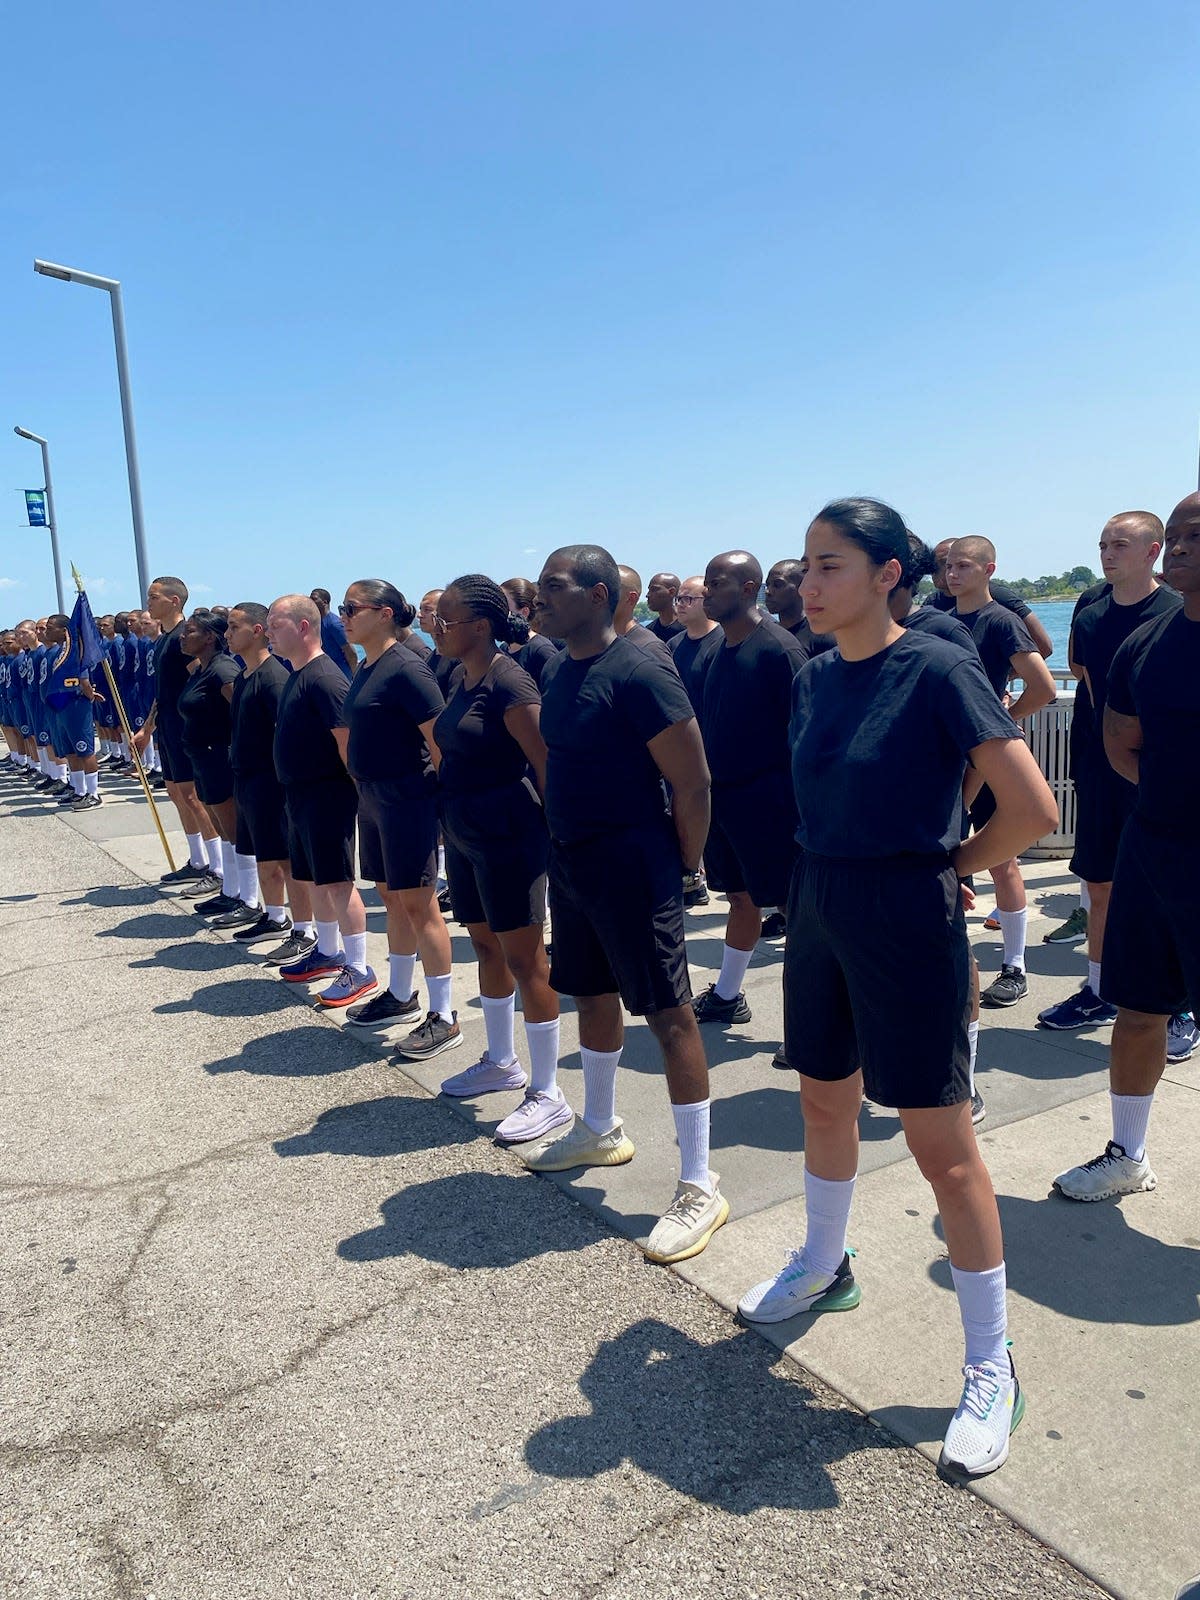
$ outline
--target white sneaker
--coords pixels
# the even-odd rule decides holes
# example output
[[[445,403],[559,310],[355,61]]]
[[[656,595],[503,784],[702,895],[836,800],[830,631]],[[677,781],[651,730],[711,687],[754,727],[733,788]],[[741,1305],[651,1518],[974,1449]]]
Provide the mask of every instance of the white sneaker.
[[[648,1260],[663,1263],[681,1261],[699,1254],[706,1246],[714,1232],[725,1223],[729,1215],[729,1205],[719,1192],[719,1174],[711,1173],[712,1193],[708,1193],[698,1186],[681,1180],[678,1184],[673,1202],[651,1232],[643,1250]]]
[[[847,1252],[836,1273],[818,1272],[808,1266],[802,1250],[794,1250],[776,1277],[757,1284],[742,1297],[738,1304],[738,1315],[749,1322],[772,1323],[782,1321],[807,1311],[851,1310],[861,1302],[861,1291],[854,1278]]]
[[[555,1096],[528,1088],[520,1105],[501,1122],[495,1131],[496,1140],[506,1143],[523,1143],[543,1138],[574,1120],[571,1108],[562,1095]]]
[[[530,1169],[536,1171],[560,1171],[589,1166],[613,1166],[627,1163],[635,1155],[635,1147],[624,1132],[622,1123],[618,1121],[614,1129],[604,1134],[596,1134],[580,1117],[569,1131],[547,1144],[527,1153],[520,1153],[520,1159]]]
[[[1010,1353],[1007,1373],[988,1363],[963,1366],[965,1381],[961,1399],[948,1428],[938,1464],[944,1469],[963,1476],[978,1477],[996,1471],[1008,1459],[1010,1435],[1024,1416],[1025,1404]]]
[[[467,1098],[488,1093],[525,1088],[526,1076],[515,1057],[507,1062],[495,1062],[486,1052],[482,1058],[470,1067],[442,1082],[440,1092],[450,1097]]]
[[[1157,1185],[1157,1178],[1145,1158],[1135,1161],[1127,1155],[1121,1146],[1110,1140],[1102,1155],[1058,1175],[1052,1182],[1053,1189],[1066,1198],[1086,1202],[1097,1201],[1120,1195],[1154,1190]]]

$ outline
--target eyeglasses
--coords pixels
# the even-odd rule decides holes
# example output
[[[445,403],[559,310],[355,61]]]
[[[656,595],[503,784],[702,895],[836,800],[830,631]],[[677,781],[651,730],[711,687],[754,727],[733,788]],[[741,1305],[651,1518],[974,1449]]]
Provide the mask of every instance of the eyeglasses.
[[[434,633],[443,633],[454,627],[478,620],[475,618],[461,619],[457,621],[449,621],[436,612],[432,619]]]
[[[384,608],[379,605],[372,605],[367,603],[350,601],[337,607],[339,615],[344,618],[352,618],[360,611],[370,609],[379,610]]]
[[[678,607],[700,603],[703,597],[694,595],[683,595],[681,594],[674,597],[674,605]]]

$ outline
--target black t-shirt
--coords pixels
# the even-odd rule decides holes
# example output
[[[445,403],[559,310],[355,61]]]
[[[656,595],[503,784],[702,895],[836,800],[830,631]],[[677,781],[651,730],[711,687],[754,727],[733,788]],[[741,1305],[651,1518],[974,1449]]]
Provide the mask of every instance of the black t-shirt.
[[[657,615],[649,623],[645,625],[646,629],[657,637],[663,642],[667,643],[680,633],[684,631],[683,624],[677,621],[663,624]]]
[[[542,635],[532,634],[513,658],[532,679],[536,686],[540,689],[543,675],[546,667],[562,650],[562,645]]]
[[[460,665],[458,661],[442,655],[435,649],[426,660],[426,664],[432,672],[444,699],[448,700],[451,692],[452,680]]]
[[[1085,746],[1099,740],[1100,731],[1096,723],[1095,710],[1086,684],[1081,678],[1076,684],[1070,735],[1071,760],[1073,765]],[[1111,585],[1105,580],[1101,580],[1081,592],[1074,605],[1068,647],[1068,663],[1076,663],[1073,646],[1075,625],[1084,611],[1111,593]]]
[[[1103,705],[1105,704],[1109,669],[1119,647],[1142,625],[1177,608],[1181,602],[1179,594],[1169,587],[1157,587],[1150,595],[1131,605],[1119,605],[1111,592],[1099,599],[1079,615],[1072,628],[1073,659],[1078,665],[1087,669],[1091,703],[1094,710],[1093,736],[1101,735]]]
[[[675,668],[622,635],[597,656],[577,661],[565,650],[548,664],[543,678],[541,728],[548,750],[546,813],[551,835],[570,844],[627,827],[664,824],[665,794],[659,770],[646,747],[651,740],[670,727],[693,718],[691,706]]]
[[[990,582],[989,587],[993,600],[999,605],[1023,619],[1031,614],[1032,607],[1007,585],[1002,582]],[[923,605],[932,606],[939,611],[951,611],[956,609],[957,602],[953,595],[943,594],[936,589],[923,601]]]
[[[417,635],[411,633],[402,640],[397,641],[403,648],[409,651],[422,661],[429,663],[430,657],[434,654],[429,645]]]
[[[368,780],[421,778],[431,770],[428,749],[419,727],[436,718],[443,709],[445,701],[429,666],[403,647],[388,647],[374,664],[361,663],[347,691],[341,718],[350,731],[347,762],[352,777]]]
[[[436,721],[433,735],[443,758],[438,775],[440,791],[449,796],[472,794],[521,782],[527,766],[525,755],[503,722],[506,712],[517,705],[540,705],[540,694],[530,675],[510,655],[498,654],[479,683],[468,689],[460,674],[450,698]]]
[[[986,675],[997,695],[1003,698],[1012,671],[1011,658],[1016,653],[1039,653],[1026,626],[1012,611],[994,599],[974,612],[957,614],[958,618],[971,633]]]
[[[804,650],[806,660],[836,647],[835,636],[818,634],[813,631],[806,616],[799,623],[784,629],[794,637]]]
[[[648,628],[640,625],[636,625],[624,636],[634,645],[673,666],[673,660],[668,646]]]
[[[669,645],[676,667],[697,717],[701,711],[704,683],[715,652],[720,649],[724,641],[723,629],[715,625],[710,631],[695,640],[684,631],[671,640]]]
[[[941,638],[978,658],[978,653],[971,631],[956,615],[938,610],[926,604],[910,610],[901,625],[916,632]]]
[[[1106,706],[1118,715],[1138,717],[1142,734],[1135,813],[1147,826],[1189,842],[1194,837],[1200,788],[1200,621],[1190,620],[1181,606],[1176,606],[1137,629],[1118,650],[1108,671]]]
[[[182,620],[171,632],[161,634],[154,644],[154,661],[153,672],[157,705],[156,725],[177,736],[181,735],[181,721],[178,709],[179,698],[188,681],[190,658],[184,655],[180,643],[183,626]]]
[[[345,675],[331,659],[322,653],[287,677],[279,696],[273,752],[277,775],[283,784],[302,784],[343,779],[350,782],[331,730],[345,725],[342,711],[350,686]]]
[[[232,725],[230,756],[233,770],[241,776],[273,771],[273,748],[280,698],[290,674],[277,658],[268,655],[258,668],[248,675],[242,673],[234,680],[233,697],[230,705]]]
[[[705,678],[700,723],[714,787],[745,784],[769,772],[787,772],[789,763],[788,736],[792,681],[807,661],[803,647],[787,630],[765,617],[740,644],[730,647],[724,641],[714,655]]]
[[[230,706],[221,691],[224,685],[234,682],[240,670],[231,655],[221,653],[214,656],[207,666],[198,670],[189,677],[179,698],[177,708],[182,722],[184,747],[189,750],[202,750],[214,747],[229,748],[231,728]]]
[[[962,783],[968,751],[989,739],[1020,737],[1020,730],[996,700],[978,658],[936,637],[908,631],[892,645],[866,660],[847,662],[836,649],[815,659],[795,678],[790,733],[792,779],[800,818],[796,836],[802,848],[824,856],[859,859],[941,855],[955,848],[961,839]]]

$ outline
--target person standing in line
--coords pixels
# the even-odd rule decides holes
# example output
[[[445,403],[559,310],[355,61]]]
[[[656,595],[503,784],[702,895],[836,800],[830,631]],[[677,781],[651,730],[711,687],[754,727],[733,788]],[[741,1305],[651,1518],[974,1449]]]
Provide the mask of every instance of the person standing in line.
[[[703,608],[704,582],[703,576],[694,576],[683,580],[674,601],[675,612],[681,623],[681,630],[667,644],[698,720],[700,715],[704,682],[714,654],[720,646],[723,636],[719,625],[709,619]],[[702,863],[695,874],[684,876],[684,906],[689,909],[707,906],[710,899]]]
[[[642,592],[642,580],[636,570],[621,564],[618,568],[621,585],[621,592],[613,619],[614,629],[619,636],[628,636],[635,645],[654,653],[667,662],[671,661],[670,653],[663,641],[652,631],[635,621],[635,611]]]
[[[680,579],[672,573],[657,573],[650,579],[646,593],[646,602],[649,609],[655,613],[654,618],[645,625],[650,632],[667,644],[682,631],[682,624],[674,608],[674,600],[680,589]]]
[[[992,582],[989,586],[992,597],[998,605],[1011,612],[1021,620],[1034,642],[1035,647],[1045,660],[1053,655],[1053,643],[1044,625],[1029,605],[1009,586],[1001,582]],[[957,610],[956,596],[949,587],[947,573],[950,551],[957,541],[954,537],[941,540],[934,549],[934,568],[930,575],[933,585],[933,591],[922,604],[944,612]]]
[[[815,634],[805,616],[799,585],[802,577],[803,565],[799,558],[784,558],[772,566],[767,575],[763,588],[763,608],[775,617],[780,626],[793,635],[805,652],[807,659],[834,647],[832,636]]]
[[[53,747],[66,762],[69,772],[71,810],[78,812],[96,808],[102,803],[98,790],[98,763],[95,746],[94,702],[98,696],[87,671],[81,670],[79,650],[70,630],[70,617],[55,613],[47,619],[46,640],[49,649],[44,661],[44,697],[52,723]]]
[[[709,1169],[710,1100],[707,1061],[690,999],[682,899],[683,873],[697,870],[707,831],[709,778],[698,727],[675,668],[616,631],[613,621],[623,582],[611,554],[597,546],[577,545],[552,552],[539,575],[538,622],[567,648],[546,670],[540,726],[547,748],[545,803],[551,842],[549,880],[554,932],[550,983],[561,994],[573,995],[578,1013],[584,1088],[584,1111],[568,1131],[521,1158],[535,1172],[624,1164],[636,1153],[616,1112],[616,1078],[624,1037],[621,1005],[644,1017],[661,1049],[681,1158],[681,1172],[674,1199],[643,1247],[648,1258],[663,1263],[697,1255],[730,1214],[716,1174]],[[673,814],[666,813],[664,780],[673,793]]]
[[[197,899],[193,909],[200,915],[227,919],[242,909],[254,908],[252,920],[257,920],[257,881],[252,862],[239,861],[236,850],[236,808],[233,795],[233,775],[229,755],[231,732],[230,699],[239,669],[227,650],[225,620],[208,609],[196,609],[185,622],[180,639],[181,649],[194,666],[178,699],[183,748],[192,766],[195,794],[204,805],[219,834],[222,865],[220,889],[212,896]]]
[[[1006,1278],[1000,1222],[991,1181],[976,1144],[968,1097],[966,1029],[970,1003],[970,969],[960,879],[1016,853],[1056,824],[1055,802],[1018,730],[993,693],[977,660],[941,640],[903,629],[890,615],[889,598],[910,558],[906,526],[894,509],[870,499],[847,499],[824,506],[807,531],[803,596],[812,624],[835,635],[838,648],[811,661],[794,681],[790,738],[800,847],[790,893],[784,979],[786,1057],[799,1075],[804,1128],[806,1237],[775,1276],[750,1288],[737,1307],[746,1323],[776,1323],[805,1311],[852,1310],[861,1298],[845,1245],[858,1161],[858,1122],[863,1096],[898,1111],[908,1146],[937,1200],[965,1337],[964,1389],[941,1448],[942,1468],[972,1478],[1001,1467],[1025,1405],[1007,1343]],[[960,843],[963,777],[968,762],[984,776],[997,800],[991,820]],[[895,961],[894,927],[904,927],[906,961]],[[922,1004],[911,1004],[911,971],[921,972]]]
[[[518,664],[528,673],[540,691],[542,678],[546,665],[560,653],[561,644],[538,632],[533,614],[536,587],[529,579],[511,578],[501,586],[509,603],[510,611],[517,619],[524,622],[528,631],[526,639],[520,640],[514,631],[512,642],[508,645],[509,652],[515,656]]]
[[[341,620],[332,610],[330,592],[323,588],[314,588],[310,593],[310,598],[317,607],[321,617],[321,640],[322,650],[342,671],[348,678],[352,678],[358,664],[357,654],[349,643]]]

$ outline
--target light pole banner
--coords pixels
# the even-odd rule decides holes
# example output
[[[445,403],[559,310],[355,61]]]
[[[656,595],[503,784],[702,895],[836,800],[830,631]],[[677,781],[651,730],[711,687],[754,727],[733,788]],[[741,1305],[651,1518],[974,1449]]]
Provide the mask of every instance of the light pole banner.
[[[25,494],[27,509],[28,523],[29,527],[43,527],[47,526],[45,490],[26,490]]]

